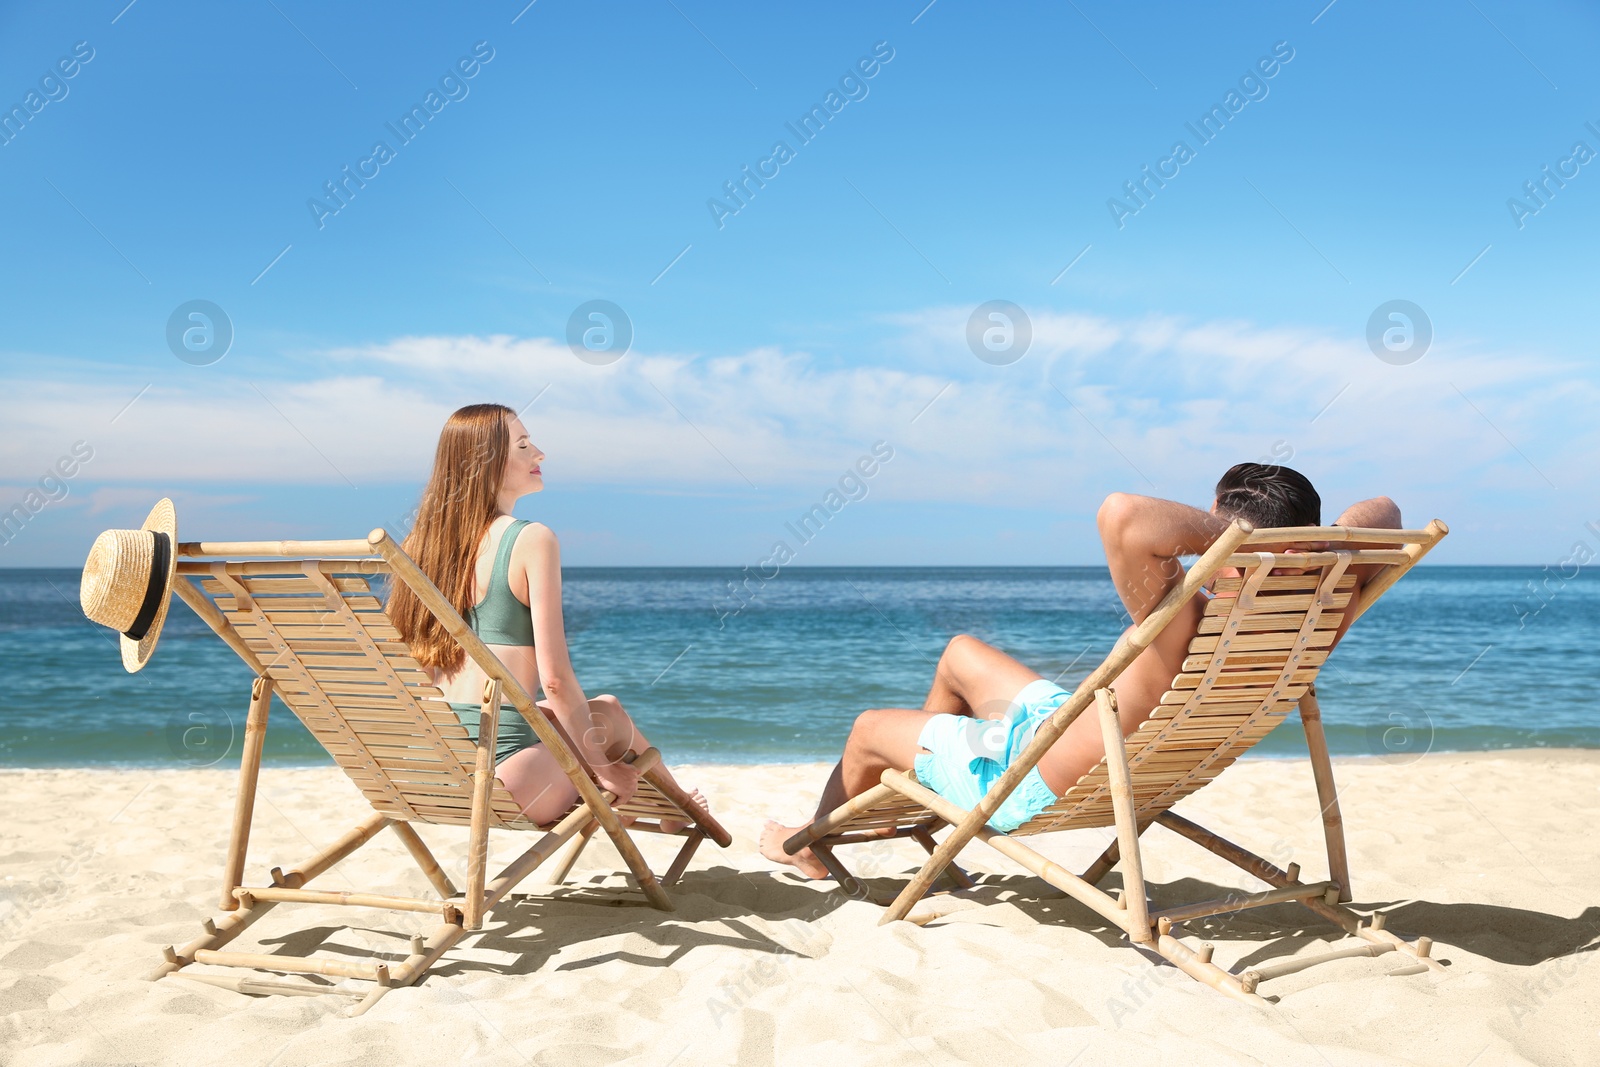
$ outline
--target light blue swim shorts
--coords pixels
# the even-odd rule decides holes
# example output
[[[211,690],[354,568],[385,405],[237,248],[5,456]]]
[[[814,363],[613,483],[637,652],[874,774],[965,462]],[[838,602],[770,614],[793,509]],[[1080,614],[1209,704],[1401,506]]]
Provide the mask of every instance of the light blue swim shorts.
[[[1026,685],[1014,698],[1000,719],[985,719],[941,713],[930,718],[920,734],[919,743],[928,753],[915,756],[914,771],[919,782],[967,810],[973,808],[1031,741],[1040,724],[1070,697],[1070,693],[1049,681],[1039,679]],[[1009,833],[1057,800],[1034,767],[988,821],[992,828]]]

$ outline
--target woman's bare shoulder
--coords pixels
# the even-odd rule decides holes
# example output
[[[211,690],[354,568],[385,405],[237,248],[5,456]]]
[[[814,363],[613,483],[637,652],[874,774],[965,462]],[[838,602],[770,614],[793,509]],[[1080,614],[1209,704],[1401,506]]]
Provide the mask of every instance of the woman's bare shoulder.
[[[531,604],[534,588],[543,588],[548,582],[542,577],[559,570],[559,546],[554,533],[542,523],[533,522],[521,528],[512,547],[508,579],[514,594],[523,604]]]
[[[513,556],[531,561],[545,554],[559,551],[559,542],[554,532],[545,524],[538,522],[531,522],[522,528],[513,547]]]

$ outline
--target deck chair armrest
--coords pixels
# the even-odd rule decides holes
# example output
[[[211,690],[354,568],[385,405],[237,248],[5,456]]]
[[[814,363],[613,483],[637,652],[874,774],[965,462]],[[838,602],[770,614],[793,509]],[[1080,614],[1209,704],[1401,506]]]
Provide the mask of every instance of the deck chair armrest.
[[[642,772],[642,776],[697,825],[720,847],[730,847],[733,836],[708,811],[698,804],[680,787],[665,777],[660,767],[653,767]]]

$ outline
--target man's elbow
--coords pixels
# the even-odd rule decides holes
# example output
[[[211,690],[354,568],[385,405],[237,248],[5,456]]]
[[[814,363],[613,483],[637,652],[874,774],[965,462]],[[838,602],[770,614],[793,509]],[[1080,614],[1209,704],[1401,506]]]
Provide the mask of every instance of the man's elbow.
[[[1128,526],[1130,515],[1134,508],[1136,497],[1128,493],[1114,492],[1107,496],[1098,509],[1096,518],[1097,526],[1103,540],[1118,537]]]
[[[1401,529],[1403,525],[1400,507],[1391,499],[1384,495],[1373,499],[1372,503],[1375,510],[1375,525],[1381,528]]]

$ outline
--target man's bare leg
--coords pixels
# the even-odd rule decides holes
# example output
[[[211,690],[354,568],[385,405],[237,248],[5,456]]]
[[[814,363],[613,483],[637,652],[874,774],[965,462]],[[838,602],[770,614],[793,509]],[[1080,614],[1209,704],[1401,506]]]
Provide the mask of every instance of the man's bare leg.
[[[859,715],[846,744],[843,756],[830,775],[818,804],[816,818],[824,816],[849,799],[879,784],[884,770],[910,770],[917,752],[924,751],[917,745],[922,728],[934,712],[921,709],[873,709]],[[777,863],[792,865],[811,878],[829,878],[827,870],[807,847],[792,856],[783,849],[784,841],[810,824],[789,827],[768,819],[760,839],[760,851],[765,858]]]
[[[937,666],[933,683],[925,702],[925,708],[930,711],[987,718],[999,718],[1020,690],[1041,676],[1004,652],[968,635],[956,635],[947,645]]]
[[[878,709],[865,712],[855,722],[842,759],[832,772],[820,797],[815,818],[820,818],[879,783],[884,770],[909,770],[921,748],[918,742],[923,727],[932,715],[943,713],[998,719],[1021,689],[1041,676],[1005,653],[969,635],[958,635],[948,643],[939,661],[924,709]],[[805,826],[788,827],[769,819],[759,842],[762,854],[774,862],[792,865],[811,878],[829,877],[826,869],[807,848],[792,856],[784,851],[781,843]]]

